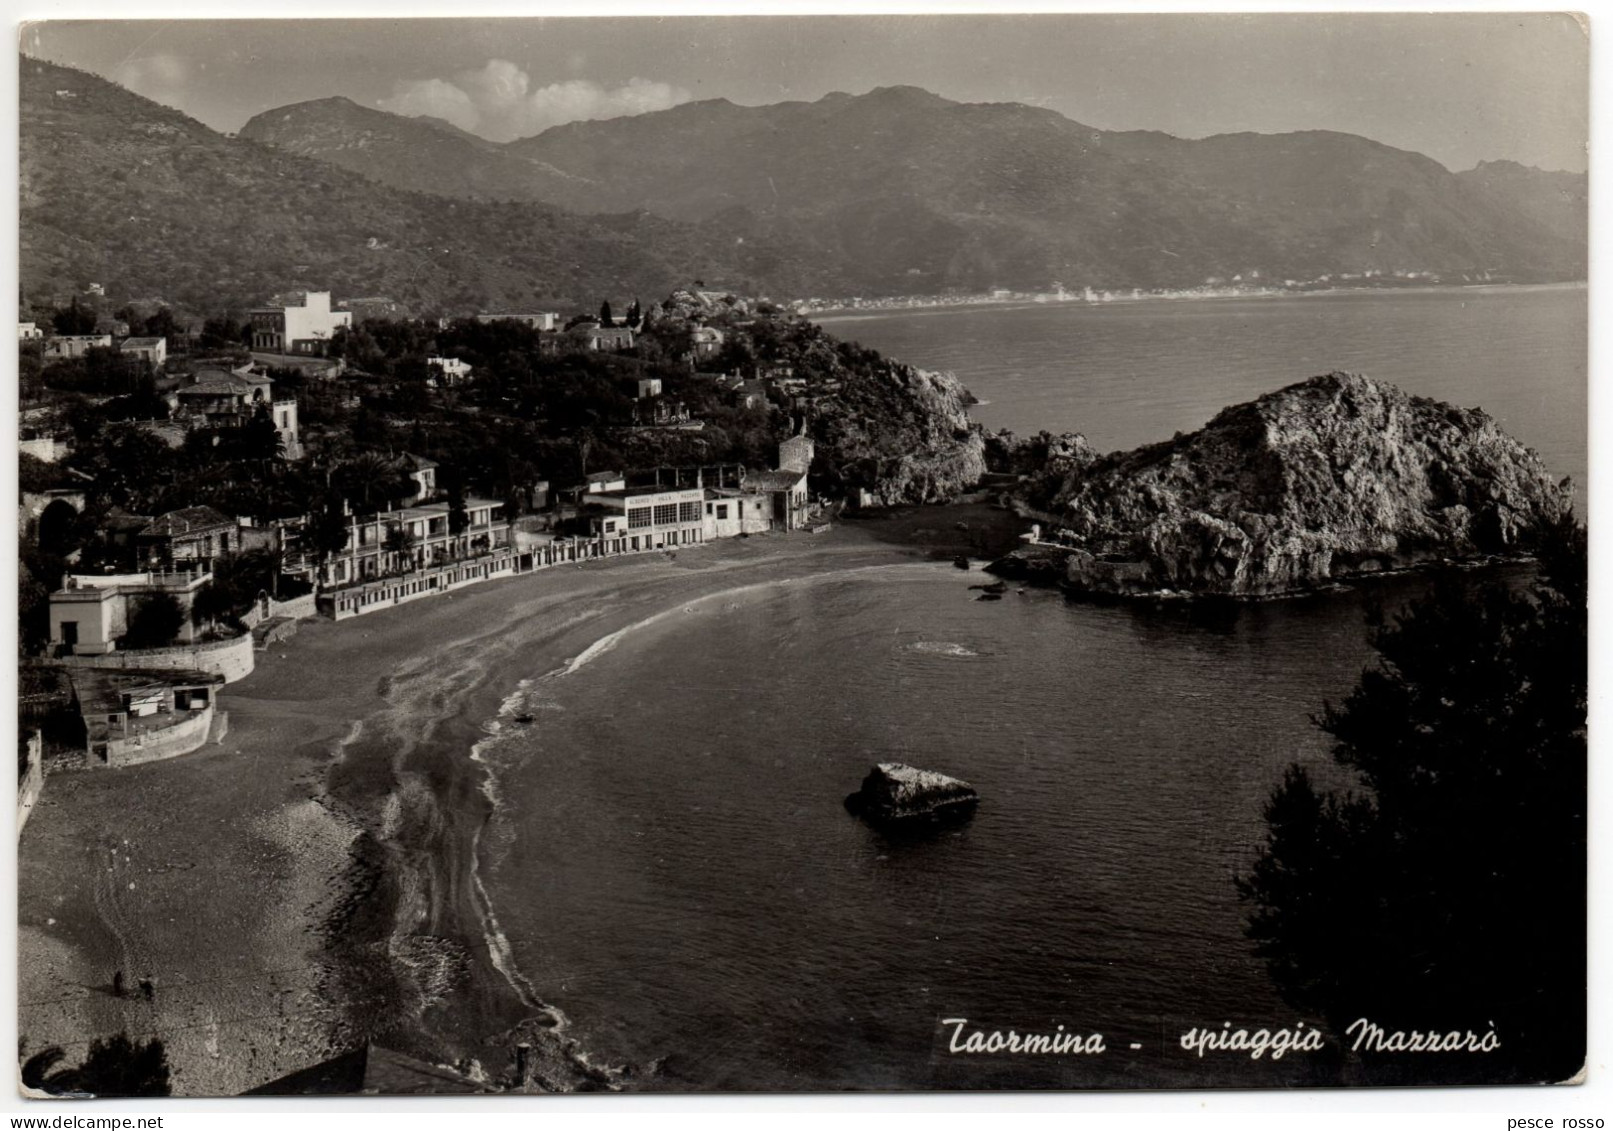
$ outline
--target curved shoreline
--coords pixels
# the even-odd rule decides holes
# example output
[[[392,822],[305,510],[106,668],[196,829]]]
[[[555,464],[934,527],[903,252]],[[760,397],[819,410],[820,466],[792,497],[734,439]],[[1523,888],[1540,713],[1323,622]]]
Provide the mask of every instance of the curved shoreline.
[[[641,631],[713,602],[796,583],[811,584],[919,564],[908,558],[850,567],[834,560],[815,557],[806,560],[821,562],[821,568],[804,573],[795,572],[799,563],[791,562],[791,574],[698,593],[692,596],[683,595],[648,615],[598,637],[563,665],[541,675],[519,678],[515,691],[503,697],[495,717],[482,725],[487,736],[473,746],[468,759],[480,766],[484,775],[483,792],[492,809],[472,835],[470,867],[477,912],[491,963],[515,993],[529,1008],[553,1023],[545,1026],[558,1037],[569,1030],[570,1020],[562,1009],[542,998],[541,992],[520,968],[510,942],[499,925],[494,900],[483,880],[481,833],[504,815],[499,763],[486,755],[509,732],[506,722],[531,692],[553,681],[577,674],[593,661],[613,651],[618,644]],[[637,1066],[601,1066],[576,1042],[566,1042],[563,1051],[583,1064],[589,1072],[606,1076],[614,1088],[624,1076],[637,1076]],[[924,568],[940,568],[943,563],[923,563]]]
[[[719,591],[860,565],[892,564],[925,556],[901,522],[843,524],[828,533],[729,540],[686,555],[614,559],[499,581],[338,624],[311,620],[293,640],[261,654],[257,671],[228,690],[228,738],[187,757],[118,770],[54,773],[19,846],[20,1031],[32,1046],[78,1046],[120,1030],[164,1038],[180,1095],[237,1094],[371,1040],[497,1081],[512,1043],[535,1038],[538,1087],[597,1087],[607,1083],[600,1069],[566,1052],[560,1014],[532,1007],[498,968],[484,932],[473,862],[492,847],[482,833],[494,810],[485,764],[469,756],[521,676],[560,669],[604,636]],[[93,899],[113,844],[134,888],[120,888],[122,944]],[[116,998],[107,990],[113,969],[132,965],[162,987],[152,1004]],[[939,512],[914,512],[918,523],[942,522]]]

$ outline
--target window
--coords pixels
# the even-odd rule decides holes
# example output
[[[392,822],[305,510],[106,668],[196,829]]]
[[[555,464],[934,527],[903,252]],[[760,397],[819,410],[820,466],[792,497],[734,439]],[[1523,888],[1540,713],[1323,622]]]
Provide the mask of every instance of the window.
[[[727,504],[718,504],[716,508],[716,518],[719,520],[726,520],[728,517],[728,511],[729,509]]]
[[[654,524],[658,526],[675,524],[678,520],[678,504],[662,504],[654,506]]]
[[[652,513],[650,507],[636,507],[628,510],[628,525],[630,529],[639,529],[650,526],[652,522]]]
[[[688,523],[700,521],[700,504],[696,502],[683,502],[678,505],[678,517],[680,522]]]

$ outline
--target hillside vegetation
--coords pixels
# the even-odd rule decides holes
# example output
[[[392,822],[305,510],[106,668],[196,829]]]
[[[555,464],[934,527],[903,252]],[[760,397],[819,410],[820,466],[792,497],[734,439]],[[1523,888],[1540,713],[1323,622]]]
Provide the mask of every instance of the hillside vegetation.
[[[157,297],[197,313],[245,307],[290,288],[330,289],[340,297],[383,294],[415,308],[463,312],[576,302],[597,295],[657,294],[698,277],[761,288],[764,281],[812,286],[813,278],[798,265],[704,227],[638,214],[582,218],[540,205],[444,200],[385,186],[345,170],[215,132],[190,118],[85,73],[24,57],[21,61],[20,183],[22,288],[26,297],[76,293],[92,281],[123,297]]]

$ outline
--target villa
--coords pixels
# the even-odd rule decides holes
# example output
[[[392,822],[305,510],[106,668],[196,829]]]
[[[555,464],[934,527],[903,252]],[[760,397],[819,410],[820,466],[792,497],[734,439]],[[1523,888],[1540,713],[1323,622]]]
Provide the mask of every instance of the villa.
[[[273,300],[262,307],[251,310],[248,315],[252,328],[252,350],[286,354],[321,355],[326,353],[330,340],[338,329],[352,327],[352,312],[332,310],[330,292],[299,292]]]
[[[161,337],[130,337],[119,343],[119,353],[142,360],[159,371],[165,365],[167,357],[167,340]]]

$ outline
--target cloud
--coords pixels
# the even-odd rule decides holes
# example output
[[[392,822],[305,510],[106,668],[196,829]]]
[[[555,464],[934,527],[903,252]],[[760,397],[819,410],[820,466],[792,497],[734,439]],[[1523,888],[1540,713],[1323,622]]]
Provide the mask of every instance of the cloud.
[[[171,104],[175,97],[183,92],[191,71],[185,60],[175,54],[163,52],[147,56],[128,58],[114,70],[111,76],[113,81],[136,93],[160,102]]]
[[[635,76],[622,85],[611,89],[591,80],[575,79],[534,87],[528,74],[515,64],[504,60],[490,60],[480,69],[459,74],[451,80],[438,78],[397,82],[392,94],[378,101],[379,108],[402,115],[438,117],[492,140],[501,141],[532,135],[565,122],[635,115],[665,109],[690,101],[689,90]]]

